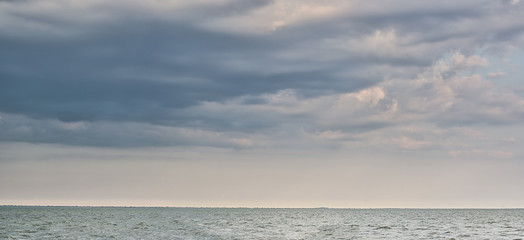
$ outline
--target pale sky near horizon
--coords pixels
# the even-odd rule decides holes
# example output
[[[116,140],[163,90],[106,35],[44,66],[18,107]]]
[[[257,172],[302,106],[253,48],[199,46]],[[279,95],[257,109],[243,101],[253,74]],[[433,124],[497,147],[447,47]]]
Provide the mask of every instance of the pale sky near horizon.
[[[323,1],[275,0],[123,1],[30,0],[18,1],[0,0],[0,205],[85,205],[251,207],[322,207],[493,208],[524,208],[524,198],[524,2],[517,0],[416,1],[412,0],[327,0]]]

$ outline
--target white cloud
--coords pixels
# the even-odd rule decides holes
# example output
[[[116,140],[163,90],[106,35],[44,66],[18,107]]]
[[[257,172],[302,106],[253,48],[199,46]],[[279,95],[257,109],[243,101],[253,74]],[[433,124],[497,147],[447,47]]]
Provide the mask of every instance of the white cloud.
[[[353,97],[357,99],[361,102],[364,103],[372,105],[377,105],[379,101],[385,98],[386,96],[382,88],[380,87],[374,87],[366,89],[360,91],[356,93],[351,93],[343,95],[340,97],[340,101],[344,101],[345,98],[349,97]]]
[[[454,53],[450,58],[451,63],[454,68],[462,69],[465,68],[480,67],[484,67],[488,66],[489,63],[488,63],[487,59],[475,55],[471,56],[464,56],[463,54],[459,53]]]
[[[302,129],[307,129],[305,137],[310,135],[314,138],[301,139],[301,144],[312,144],[316,141],[329,141],[334,144],[341,143],[349,148],[367,146],[397,147],[401,149],[420,150],[431,148],[441,149],[454,156],[462,156],[464,152],[472,151],[472,146],[462,143],[471,141],[477,144],[487,144],[491,137],[472,124],[479,124],[503,122],[516,124],[524,113],[523,100],[509,90],[498,88],[486,79],[469,70],[478,67],[489,67],[487,60],[480,56],[455,53],[440,60],[413,79],[391,79],[374,86],[354,92],[333,94],[309,98],[302,98],[292,89],[283,90],[276,93],[263,95],[264,103],[253,105],[242,105],[242,98],[225,103],[206,103],[212,110],[220,112],[242,112],[250,116],[274,116],[272,125],[275,131],[280,128],[288,128],[288,138],[293,139],[303,137]],[[294,116],[302,116],[300,121],[295,120]],[[493,157],[505,155],[493,153]],[[201,108],[202,113],[208,111]]]
[[[453,131],[458,133],[459,134],[467,137],[473,139],[481,140],[485,140],[486,138],[485,134],[478,130],[466,127],[456,127],[458,128],[454,128]]]
[[[491,72],[486,75],[490,78],[498,78],[503,77],[507,75],[506,72]]]
[[[70,122],[54,121],[55,124],[59,127],[63,129],[70,130],[84,130],[88,129],[89,125],[89,123],[81,121],[77,122]]]
[[[517,139],[514,137],[508,137],[501,140],[505,142],[512,143],[517,142]]]
[[[498,159],[509,159],[514,157],[514,153],[509,151],[496,150],[482,149],[469,149],[471,150],[461,151],[450,151],[449,154],[454,157],[486,157]]]
[[[250,146],[254,144],[253,140],[248,138],[232,138],[231,141],[236,144],[243,146]]]
[[[496,158],[500,158],[504,159],[511,158],[515,155],[514,154],[513,152],[503,151],[499,151],[495,150],[493,151],[489,151],[489,155]]]
[[[324,131],[318,134],[317,137],[321,139],[333,140],[342,139],[348,137],[348,135],[340,131],[333,131],[327,130],[329,131]]]
[[[401,137],[393,139],[393,143],[397,145],[402,148],[406,149],[417,150],[423,148],[428,147],[432,145],[432,143],[428,141],[418,140],[411,139],[405,136],[401,136]]]
[[[265,6],[254,11],[239,15],[227,16],[222,17],[208,21],[203,25],[209,28],[241,33],[251,33],[266,34],[290,26],[303,24],[312,21],[335,17],[344,13],[351,4],[349,1],[330,0],[326,1],[306,1],[288,0],[286,1],[275,1]]]

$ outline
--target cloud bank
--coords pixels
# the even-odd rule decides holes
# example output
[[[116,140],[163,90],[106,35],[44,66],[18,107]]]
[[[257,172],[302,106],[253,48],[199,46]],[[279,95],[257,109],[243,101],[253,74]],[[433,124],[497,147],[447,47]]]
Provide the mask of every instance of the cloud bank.
[[[0,116],[1,142],[48,143],[85,146],[128,147],[203,146],[240,149],[245,148],[355,147],[370,146],[415,150],[437,148],[455,153],[476,150],[450,147],[463,140],[463,131],[489,132],[498,127],[520,129],[524,114],[524,103],[521,86],[499,84],[507,77],[522,78],[510,68],[518,63],[524,41],[523,3],[516,1],[442,1],[438,3],[423,3],[416,1],[384,1],[379,4],[362,1],[203,1],[96,1],[0,1]],[[499,138],[518,138],[507,135]]]

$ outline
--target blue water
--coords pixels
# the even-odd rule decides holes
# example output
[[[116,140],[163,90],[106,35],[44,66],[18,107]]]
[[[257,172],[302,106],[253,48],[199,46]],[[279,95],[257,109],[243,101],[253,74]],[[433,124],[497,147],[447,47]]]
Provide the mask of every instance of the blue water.
[[[436,210],[426,209],[260,209],[238,208],[233,209],[223,208],[137,208],[115,207],[28,207],[0,206],[0,239],[524,239],[524,209],[487,210],[463,209]]]

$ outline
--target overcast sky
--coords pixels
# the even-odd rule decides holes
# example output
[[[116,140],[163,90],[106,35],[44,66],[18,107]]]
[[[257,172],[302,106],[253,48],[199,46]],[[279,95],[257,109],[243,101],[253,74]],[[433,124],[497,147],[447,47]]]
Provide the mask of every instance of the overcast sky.
[[[291,207],[524,207],[524,3],[518,0],[452,0],[432,1],[398,0],[367,1],[361,0],[250,0],[149,0],[78,1],[64,0],[0,0],[0,204]]]

